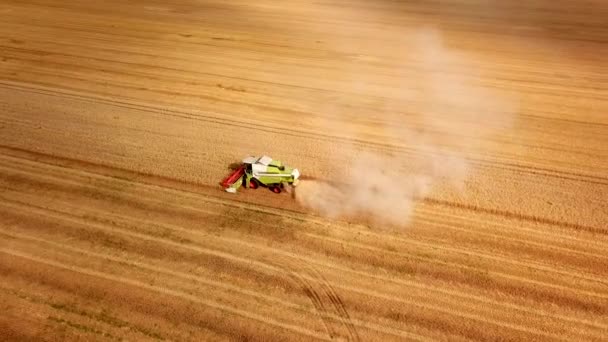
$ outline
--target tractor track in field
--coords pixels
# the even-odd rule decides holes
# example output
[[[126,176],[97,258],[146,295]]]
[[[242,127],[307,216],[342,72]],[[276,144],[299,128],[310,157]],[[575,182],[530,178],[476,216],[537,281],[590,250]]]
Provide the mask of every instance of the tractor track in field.
[[[321,308],[320,314],[325,317],[325,321],[330,322],[343,322],[344,317],[349,315],[339,315],[333,314],[328,310],[324,309],[323,302],[319,293],[323,293],[323,291],[313,290],[310,294],[314,297],[317,302],[315,305]],[[403,333],[401,332],[392,330],[384,327],[362,322],[358,319],[356,323],[352,322],[351,323],[368,329],[372,329],[385,332],[386,333],[393,334],[397,335]],[[299,284],[305,284],[310,289],[318,289],[321,285],[317,286],[312,284],[309,280],[319,281],[319,277],[316,276],[312,277],[309,276],[304,273],[298,273],[297,278]],[[334,332],[338,331],[329,323],[329,331],[334,331],[333,335],[334,337],[340,335]],[[337,296],[333,294],[333,290],[330,289],[325,292],[327,295],[335,298]],[[469,317],[484,322],[488,322],[479,317],[464,315]],[[543,335],[540,331],[537,331],[526,329],[531,333]],[[336,300],[336,307],[339,309],[342,305],[339,300]],[[375,296],[380,296],[377,298],[381,298],[384,296],[379,294],[374,294],[371,292],[366,292]],[[359,292],[359,289],[350,288],[350,292],[351,291]],[[521,329],[520,327],[505,325],[515,329]],[[282,267],[272,272],[279,271],[281,274]],[[424,305],[416,304],[416,306],[420,306],[424,309]],[[302,263],[297,263],[295,266],[296,267]],[[493,322],[496,324],[501,324],[497,322]],[[415,303],[410,303],[411,306]],[[244,263],[248,261],[243,260]],[[170,243],[167,240],[166,243]],[[277,258],[275,256],[273,259]],[[182,247],[188,247],[184,246]]]
[[[146,237],[144,236],[143,236],[141,237]],[[131,234],[132,234],[132,233],[131,232]],[[297,267],[297,266],[296,265],[296,267]]]
[[[109,274],[76,266],[53,261],[41,258],[35,256],[4,248],[0,248],[0,253],[29,260],[37,263],[91,276],[118,282],[156,292],[195,302],[209,307],[248,318],[267,324],[294,331],[300,334],[314,338],[328,340],[321,335],[314,332],[303,329],[295,325],[284,323],[274,319],[256,314],[252,312],[235,308],[217,303],[211,300],[202,299],[200,296],[196,296],[183,292],[165,288],[158,286],[149,285],[133,279]]]
[[[340,337],[344,335],[339,328],[335,327],[335,320],[327,318],[326,314],[330,313],[339,318],[339,325],[343,327],[347,330],[347,340],[352,341],[360,341],[360,338],[348,312],[344,304],[331,284],[317,271],[315,267],[300,259],[290,258],[281,255],[277,257],[273,257],[273,261],[278,261],[277,265],[284,268],[291,279],[300,285],[315,307],[321,313],[321,317],[331,338]],[[315,284],[306,278],[315,279]],[[329,303],[329,308],[324,304]],[[306,274],[306,277],[301,276]]]
[[[135,237],[166,243],[173,245],[176,247],[189,249],[192,248],[187,245],[178,244],[174,242],[167,240],[163,240],[165,239],[160,240],[157,238],[145,235],[141,235],[140,233],[136,233],[122,230],[126,235],[132,235]],[[235,258],[235,257],[225,253],[221,252],[208,251],[204,253],[209,253],[231,259]],[[278,256],[285,255],[283,256],[288,256],[291,258],[296,257],[289,254],[282,254],[285,252],[281,252],[281,254],[276,254],[270,259],[273,260]],[[249,246],[251,244],[244,243],[241,241],[236,240],[232,240],[233,243],[242,244],[245,246]],[[484,320],[479,317],[466,315],[465,316],[479,320],[480,318],[483,323]],[[333,318],[329,318],[330,321],[338,319],[339,321],[341,316],[332,316]],[[257,265],[265,268],[269,265],[264,263],[259,264],[256,262]],[[302,279],[317,279],[317,277],[304,276],[306,277]],[[318,298],[322,297],[318,295],[318,292],[311,293]],[[364,292],[368,294],[375,296],[380,296],[379,294],[375,294],[368,292]],[[377,277],[364,273],[360,274],[369,277]],[[355,291],[357,292],[362,291],[358,289],[350,288],[351,291]],[[323,313],[328,314],[328,311],[322,308],[321,309]],[[249,263],[252,261],[247,261],[244,259],[240,262]],[[274,272],[278,270],[273,267],[272,269],[268,269]],[[309,286],[309,288],[319,288],[315,287]],[[317,306],[318,305],[323,302],[317,302]],[[198,248],[195,250],[204,251]],[[249,247],[257,248],[253,245]],[[496,322],[492,322],[495,324],[501,324]],[[301,280],[302,278],[301,274],[299,277]],[[514,327],[516,329],[520,329],[522,328]],[[86,224],[83,221],[82,224]],[[297,264],[295,267],[298,268]],[[236,257],[238,259],[242,259],[240,258]],[[389,281],[394,281],[393,279]],[[411,305],[415,303],[410,303]],[[379,329],[378,327],[374,329]],[[424,307],[424,305],[421,306]]]
[[[298,285],[304,285],[304,290],[315,302],[315,306],[320,306],[321,316],[329,316],[323,319],[329,321],[343,321],[344,317],[349,318],[348,314],[345,310],[343,304],[331,286],[316,272],[307,272],[304,278],[297,269],[307,264],[303,262],[291,261],[283,256],[284,262],[279,263],[274,266],[270,263],[264,263],[254,262],[259,266],[266,268],[273,273],[281,274],[285,272],[295,278]],[[143,239],[148,239],[169,244],[179,248],[184,248],[188,249],[195,248],[188,245],[184,245],[170,240],[162,239],[152,236],[136,232],[132,232],[122,229],[124,234]],[[242,258],[221,252],[205,249],[206,248],[196,247],[199,252],[203,252],[246,263],[253,262]],[[57,218],[70,221],[76,219],[78,223],[81,219],[76,217],[68,218],[66,213],[54,213],[48,209],[44,208],[36,208],[40,210],[40,214],[53,216],[58,215]],[[336,314],[324,308],[327,301],[336,306]],[[7,202],[3,204],[7,205],[15,210],[19,210],[20,203],[13,203],[18,206],[13,206]],[[349,329],[354,329],[352,322],[347,325]],[[312,285],[311,279],[322,285]],[[107,230],[108,228],[99,225],[98,229]],[[286,265],[294,265],[295,270]],[[274,260],[278,256],[274,256],[270,259]],[[321,300],[325,296],[329,300]],[[116,227],[110,231],[116,232]],[[319,295],[319,291],[325,295],[323,296]],[[349,332],[356,337],[356,333]],[[31,212],[34,208],[29,206]],[[82,220],[81,224],[87,225]],[[309,266],[304,269],[310,269]],[[320,288],[324,290],[316,290]],[[338,337],[338,334],[333,335]]]
[[[312,267],[304,262],[296,259],[289,259],[282,257],[273,258],[275,266],[286,274],[295,283],[300,287],[313,304],[332,339],[343,335],[338,328],[333,327],[337,320],[340,324],[348,329],[347,340],[360,341],[359,337],[344,304],[335,291],[331,284],[317,271]],[[58,249],[66,250],[86,256],[102,259],[154,272],[164,273],[171,276],[207,284],[211,286],[237,292],[247,296],[261,298],[267,301],[298,310],[307,311],[296,304],[282,300],[253,291],[249,291],[239,287],[193,275],[143,263],[72,247],[20,233],[6,232],[0,228],[0,234],[10,238],[31,241]],[[328,302],[333,310],[327,307]],[[315,279],[313,281],[307,279]]]
[[[352,322],[344,322],[344,318],[349,316],[347,313],[337,315],[331,312],[331,310],[326,310],[320,293],[327,295],[336,306],[337,310],[342,312],[343,305],[328,282],[324,281],[318,281],[324,277],[320,276],[312,276],[312,277],[305,272],[294,272],[284,268],[284,266],[274,270],[281,274],[284,271],[290,272],[291,275],[295,275],[298,284],[303,284],[311,291],[306,294],[309,295],[316,301],[315,305],[320,311],[319,313],[324,317],[324,321],[328,322],[328,330],[334,333],[330,335],[334,337],[339,336],[336,329],[330,324],[337,321],[347,324],[349,331],[353,333],[357,340],[357,336],[353,326],[355,324],[359,326],[384,332],[397,335],[402,333],[384,327],[362,322],[358,319],[356,323]],[[541,332],[533,329],[524,329],[532,333],[542,335],[546,335]],[[489,322],[479,317],[464,315],[468,317],[473,318],[482,322]],[[298,262],[293,267],[299,270],[304,263]],[[367,294],[371,294],[379,298],[383,298],[383,295],[379,294],[373,294],[373,292],[367,292]],[[324,287],[323,283],[330,287],[323,291],[315,290]],[[424,305],[410,303],[410,305],[425,307]],[[505,325],[514,329],[521,329],[520,327]],[[352,291],[359,292],[359,289],[351,288],[348,290]],[[319,285],[312,285],[311,280],[319,283]],[[90,255],[91,252],[83,251],[84,254]],[[293,264],[292,261],[280,264]],[[274,260],[278,257],[276,255],[271,258]],[[123,261],[130,264],[130,261],[125,261]],[[501,324],[497,322],[493,322],[496,324]],[[155,271],[159,271],[156,267]],[[181,248],[187,247],[186,245]],[[409,337],[416,339],[412,336]],[[247,262],[244,259],[243,262]]]
[[[245,258],[223,252],[183,243],[177,243],[173,241],[139,233],[122,230],[123,234],[133,236],[140,239],[156,241],[182,249],[190,250],[218,256],[245,264],[253,263],[270,273],[280,275],[284,277],[287,272],[289,279],[295,283],[312,302],[327,329],[331,338],[339,337],[343,335],[335,326],[335,322],[339,322],[338,327],[346,327],[348,340],[359,340],[355,325],[395,336],[408,336],[417,340],[422,339],[408,332],[360,320],[352,321],[342,302],[331,285],[316,271],[302,272],[298,269],[303,266],[308,270],[312,269],[302,261],[291,259],[279,254],[267,258],[271,260],[285,260],[285,262],[259,261],[249,260]],[[43,242],[39,239],[20,234],[0,232],[0,234]],[[264,299],[276,302],[295,309],[302,309],[287,302],[282,302],[270,297],[266,298],[262,295]],[[124,263],[139,264],[128,260],[122,260],[111,257],[98,255],[100,257]],[[96,255],[84,250],[80,252],[86,255]],[[53,214],[47,210],[45,215],[54,216],[58,214]],[[172,271],[165,271],[177,276],[181,275]],[[63,249],[74,250],[73,248],[57,246]],[[327,302],[335,309],[327,309]],[[62,266],[58,263],[59,267],[69,268],[69,264]],[[12,254],[8,249],[1,252]],[[153,267],[152,270],[159,271],[159,267]],[[99,225],[98,229],[109,229]],[[16,256],[35,258],[30,256],[19,255]],[[62,217],[63,220],[72,220]],[[43,260],[38,257],[34,260]],[[114,227],[112,231],[117,232]],[[255,297],[261,294],[254,294]],[[17,210],[17,207],[12,207]]]

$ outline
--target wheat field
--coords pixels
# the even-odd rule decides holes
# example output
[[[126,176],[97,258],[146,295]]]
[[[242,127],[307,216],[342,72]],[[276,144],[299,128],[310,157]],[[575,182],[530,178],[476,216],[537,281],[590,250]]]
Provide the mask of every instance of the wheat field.
[[[0,341],[130,340],[221,341],[227,340],[486,341],[603,341],[608,337],[608,105],[608,7],[604,2],[451,0],[434,2],[377,0],[277,1],[265,0],[90,1],[5,0],[0,3],[0,217]],[[267,154],[300,169],[304,179],[294,192],[277,194],[261,189],[240,189],[236,195],[227,193],[217,184],[230,172],[229,166],[250,154]],[[339,213],[329,217],[323,209]]]

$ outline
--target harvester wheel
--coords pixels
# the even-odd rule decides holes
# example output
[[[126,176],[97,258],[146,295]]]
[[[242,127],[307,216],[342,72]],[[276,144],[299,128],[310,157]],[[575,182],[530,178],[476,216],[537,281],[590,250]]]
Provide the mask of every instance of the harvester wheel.
[[[280,187],[276,186],[272,186],[271,189],[273,192],[277,194],[281,192],[281,191]]]
[[[255,179],[251,179],[253,180],[250,180],[250,185],[248,186],[252,189],[256,189],[258,188],[258,184],[256,180]]]

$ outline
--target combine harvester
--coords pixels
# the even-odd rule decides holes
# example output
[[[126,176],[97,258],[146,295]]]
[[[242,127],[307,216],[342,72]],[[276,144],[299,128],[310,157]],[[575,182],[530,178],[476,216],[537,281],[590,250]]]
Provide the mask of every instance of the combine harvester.
[[[286,167],[279,161],[266,156],[261,157],[248,157],[243,160],[241,165],[220,183],[224,187],[227,192],[234,193],[242,186],[246,188],[256,189],[261,186],[268,188],[275,193],[279,194],[286,185],[297,186],[300,174],[298,169]]]

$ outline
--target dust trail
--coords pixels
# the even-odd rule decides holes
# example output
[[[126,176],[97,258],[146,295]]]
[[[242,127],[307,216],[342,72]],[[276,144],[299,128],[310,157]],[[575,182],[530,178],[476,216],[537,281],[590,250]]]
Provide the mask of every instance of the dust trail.
[[[295,197],[302,205],[329,217],[363,217],[377,224],[403,226],[409,222],[417,200],[422,199],[438,188],[445,189],[448,185],[452,191],[460,192],[466,190],[465,181],[473,170],[466,156],[478,149],[482,138],[509,127],[514,117],[516,106],[515,100],[483,86],[481,74],[473,59],[446,47],[439,32],[433,29],[421,29],[407,36],[404,43],[409,54],[408,65],[395,65],[395,76],[398,80],[391,90],[398,89],[399,95],[386,96],[386,101],[378,103],[378,122],[387,122],[371,133],[355,124],[348,125],[349,119],[345,113],[342,119],[325,122],[319,129],[331,130],[333,134],[359,139],[363,133],[387,144],[401,147],[391,152],[381,148],[362,147],[354,143],[348,146],[332,147],[333,159],[337,161],[335,177],[327,182],[304,180],[295,190]],[[355,91],[374,86],[373,80],[358,79],[356,71],[352,71],[351,75]],[[340,113],[331,112],[332,119],[340,118]]]

